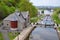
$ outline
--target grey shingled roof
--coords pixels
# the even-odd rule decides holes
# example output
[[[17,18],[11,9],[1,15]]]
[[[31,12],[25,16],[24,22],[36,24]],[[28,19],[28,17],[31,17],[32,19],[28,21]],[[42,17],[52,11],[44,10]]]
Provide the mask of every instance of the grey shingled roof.
[[[25,20],[21,17],[23,16],[19,16],[19,12],[14,12],[16,13],[11,14],[4,19],[5,20],[10,20],[8,21],[17,20],[21,22],[24,22]]]
[[[29,14],[28,10],[27,12],[21,12],[24,18],[27,18]]]

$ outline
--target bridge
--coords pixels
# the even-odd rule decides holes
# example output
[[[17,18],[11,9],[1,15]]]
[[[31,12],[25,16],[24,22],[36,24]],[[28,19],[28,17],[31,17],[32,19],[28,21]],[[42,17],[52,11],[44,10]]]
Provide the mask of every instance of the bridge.
[[[42,27],[37,25],[33,25],[32,27],[32,25],[29,27],[24,29],[14,40],[59,40],[59,34],[57,30],[58,29],[54,29],[55,27],[53,25],[52,28],[50,26]],[[46,16],[44,20],[43,18],[43,23],[44,21],[48,20],[47,22],[49,23],[49,20],[51,23],[52,21],[48,19],[50,19],[50,17]],[[45,19],[46,19],[47,20],[45,20]],[[46,23],[46,25],[47,25],[47,24]],[[50,25],[51,25],[51,24],[50,23]],[[56,28],[57,28],[58,27],[56,27]]]

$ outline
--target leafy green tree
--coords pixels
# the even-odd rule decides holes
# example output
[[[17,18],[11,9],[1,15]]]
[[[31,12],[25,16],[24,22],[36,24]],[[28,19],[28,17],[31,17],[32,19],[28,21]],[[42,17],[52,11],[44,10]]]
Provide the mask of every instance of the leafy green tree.
[[[2,1],[0,4],[0,15],[1,13],[0,18],[4,19],[2,18],[4,18],[8,15],[14,12],[15,8],[13,6],[9,7]]]
[[[33,4],[28,1],[30,0],[0,0],[0,12],[1,16],[0,17],[4,18],[8,15],[12,13],[17,9],[21,11],[29,11],[30,15],[30,17],[35,17],[37,13],[37,8],[36,10],[35,6],[31,5]]]
[[[30,2],[25,0],[24,2],[24,0],[22,1],[18,4],[18,9],[21,11],[29,11],[30,15],[30,17],[35,17],[37,14],[37,8],[36,10],[35,6],[31,5],[33,4],[31,3]]]
[[[37,15],[37,9],[33,6],[31,6],[30,11],[30,17],[36,17]]]
[[[55,21],[55,23],[60,24],[59,13],[60,15],[60,8],[55,8],[53,13],[52,17]]]

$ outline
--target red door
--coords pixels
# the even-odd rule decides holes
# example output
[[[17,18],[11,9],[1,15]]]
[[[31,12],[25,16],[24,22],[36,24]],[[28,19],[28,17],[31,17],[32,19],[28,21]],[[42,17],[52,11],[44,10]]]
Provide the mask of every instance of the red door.
[[[18,26],[18,22],[16,21],[11,21],[11,28],[17,28]]]

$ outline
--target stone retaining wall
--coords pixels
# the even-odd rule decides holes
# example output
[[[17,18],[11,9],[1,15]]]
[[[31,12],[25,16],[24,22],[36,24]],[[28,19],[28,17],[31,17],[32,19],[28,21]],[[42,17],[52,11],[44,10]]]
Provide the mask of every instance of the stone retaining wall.
[[[21,35],[19,35],[13,40],[24,40],[28,37],[30,33],[35,27],[36,26],[32,27],[29,27],[23,30],[20,34]]]

